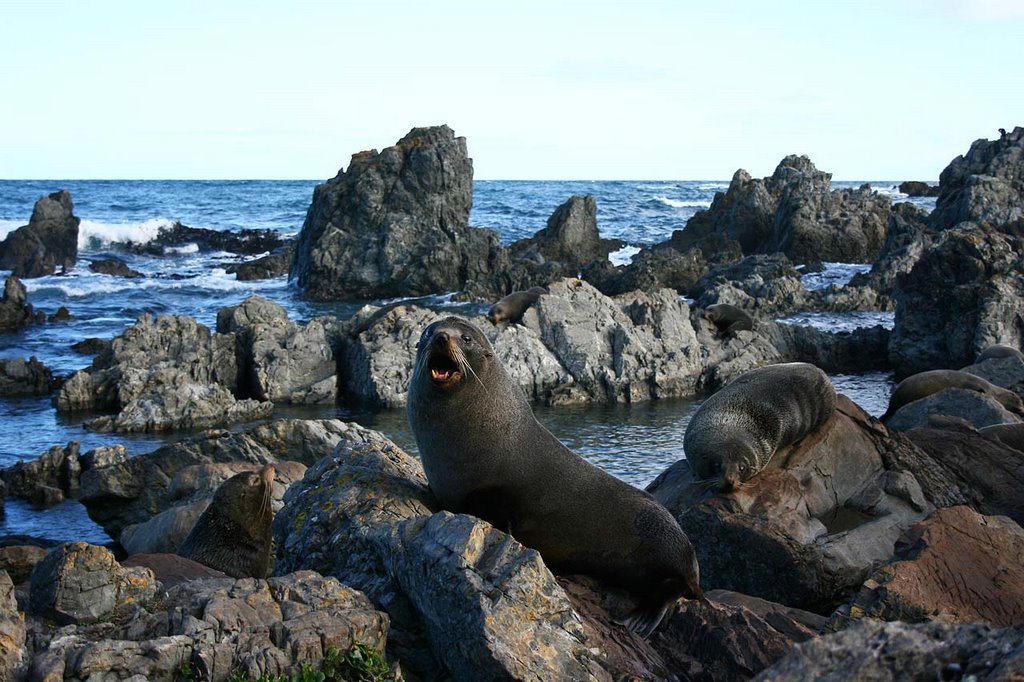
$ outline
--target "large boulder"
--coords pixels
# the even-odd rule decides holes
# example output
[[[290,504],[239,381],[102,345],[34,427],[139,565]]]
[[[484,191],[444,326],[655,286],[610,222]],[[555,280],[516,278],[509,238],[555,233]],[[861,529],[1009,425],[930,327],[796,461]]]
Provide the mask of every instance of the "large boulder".
[[[15,276],[10,276],[5,280],[3,296],[0,300],[0,331],[16,331],[33,323],[41,323],[45,321],[45,316],[41,311],[37,313],[33,311],[33,306],[27,301],[27,290],[24,284]]]
[[[963,388],[949,388],[902,405],[886,421],[887,428],[896,431],[905,431],[929,426],[936,417],[956,418],[975,428],[979,428],[999,424],[1020,422],[1020,418],[1008,410],[993,397],[984,393]]]
[[[0,470],[0,480],[4,485],[8,494],[28,501],[39,506],[48,506],[76,496],[79,486],[81,467],[78,441],[72,441],[65,447],[53,446],[35,460],[17,462],[11,466]]]
[[[49,394],[55,385],[52,371],[40,362],[34,356],[26,360],[20,358],[10,359],[0,359],[0,395],[4,396],[21,395],[42,395]]]
[[[7,572],[0,567],[0,679],[9,680],[19,680],[26,670],[29,659],[29,653],[25,648],[26,630],[24,615],[19,612],[15,596],[15,586]]]
[[[645,248],[635,255],[629,265],[614,266],[606,259],[592,262],[582,273],[582,277],[605,295],[614,296],[638,290],[651,293],[667,287],[682,293],[688,292],[707,270],[707,264],[701,250],[693,247],[685,253],[681,253],[670,247],[658,248]]]
[[[590,195],[582,196],[574,195],[556,209],[548,219],[546,227],[533,236],[510,245],[509,250],[513,258],[527,257],[525,253],[534,252],[543,259],[561,263],[567,276],[575,276],[585,266],[593,261],[607,261],[609,247],[600,238],[596,220],[597,210],[595,198]]]
[[[439,293],[463,289],[469,283],[489,278],[502,251],[496,233],[470,228],[468,223],[472,199],[472,163],[467,154],[465,138],[458,137],[446,126],[413,129],[393,147],[354,154],[348,169],[317,188],[298,239],[291,272],[306,297],[317,300],[370,299]]]
[[[352,651],[354,663],[384,651],[389,617],[374,608],[364,595],[329,578],[305,571],[269,579],[203,579],[187,581],[168,589],[157,604],[137,603],[127,623],[117,620],[86,626],[72,624],[56,630],[47,622],[33,622],[31,636],[36,651],[30,672],[31,679],[81,681],[96,680],[98,671],[106,679],[139,679],[168,682],[184,679],[224,680],[231,679],[299,679],[305,667],[319,671],[327,657],[338,659]]]
[[[706,486],[697,480],[685,459],[672,466],[647,487],[649,491],[672,512],[692,540],[700,562],[702,587],[727,589],[810,610],[822,610],[851,594],[876,567],[890,559],[893,545],[903,531],[924,518],[934,508],[911,468],[900,460],[926,461],[909,443],[891,438],[884,428],[844,396],[839,396],[836,411],[827,423],[801,441],[774,454],[767,467],[734,492],[708,494]]]
[[[842,631],[797,645],[790,654],[757,676],[756,682],[803,682],[807,680],[870,680],[878,682],[976,679],[980,682],[1008,682],[1024,676],[1024,631],[1020,628],[996,628],[986,624],[955,625],[934,623],[919,625],[865,621]]]
[[[843,610],[845,618],[871,618],[890,621],[923,622],[934,620],[950,623],[985,622],[998,627],[1024,625],[1024,529],[1007,517],[981,515],[964,505],[938,510],[926,520],[909,529],[896,545],[894,560],[879,569],[865,583],[851,604]]]
[[[412,675],[426,679],[674,679],[701,674],[705,680],[729,680],[748,677],[788,652],[793,644],[815,633],[779,610],[766,609],[764,617],[742,605],[689,602],[647,642],[614,623],[611,613],[629,601],[627,596],[587,578],[551,575],[538,553],[477,518],[440,511],[418,462],[388,441],[358,445],[341,443],[332,455],[308,469],[305,479],[290,488],[274,524],[281,573],[308,566],[363,591],[392,617],[388,649]]]
[[[831,175],[817,170],[807,157],[791,155],[782,160],[770,178],[753,179],[742,169],[736,172],[727,191],[716,195],[709,209],[698,213],[689,220],[685,229],[674,233],[670,244],[681,252],[711,236],[725,236],[740,243],[744,254],[782,252],[797,262],[823,260],[845,262],[873,262],[877,257],[882,245],[891,204],[888,198],[873,192],[869,187],[831,191]]]
[[[950,229],[965,221],[1001,226],[1014,223],[1024,217],[1024,128],[1015,127],[1012,131],[993,141],[979,139],[972,144],[967,154],[953,159],[940,175],[939,192],[935,208],[930,217],[930,225],[937,230]]]
[[[1020,303],[1024,295],[1024,238],[1007,234],[988,226],[964,222],[942,234],[935,245],[925,252],[907,275],[901,279],[895,297],[897,301],[895,323],[889,349],[890,360],[899,379],[926,370],[944,368],[955,369],[971,364],[979,353],[992,344],[1024,345],[1024,328]]]
[[[79,218],[73,215],[73,202],[69,193],[63,189],[37,201],[28,225],[20,227],[9,234],[0,244],[0,269],[11,270],[14,276],[22,278],[32,278],[55,274],[58,269],[65,271],[73,267],[77,259]]]
[[[934,242],[936,234],[928,225],[928,213],[909,203],[897,203],[893,207],[887,223],[886,236],[878,258],[873,262],[871,269],[868,273],[855,275],[850,282],[850,286],[869,286],[887,295],[891,295],[895,289],[898,277],[909,272],[925,252]]]

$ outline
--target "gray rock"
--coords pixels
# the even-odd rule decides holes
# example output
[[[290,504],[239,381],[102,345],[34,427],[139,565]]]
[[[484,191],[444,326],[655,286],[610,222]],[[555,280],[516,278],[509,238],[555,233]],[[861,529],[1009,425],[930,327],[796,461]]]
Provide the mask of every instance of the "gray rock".
[[[929,426],[934,417],[955,417],[976,428],[998,424],[1019,422],[1021,418],[1006,409],[993,397],[976,391],[959,388],[950,388],[903,405],[886,422],[887,428],[896,431],[900,431]]]
[[[54,446],[34,460],[18,462],[11,466],[0,470],[0,477],[9,495],[45,506],[51,506],[43,503],[49,500],[53,505],[66,498],[74,498],[79,488],[81,469],[79,458],[79,441],[70,441],[66,447]],[[57,495],[43,493],[42,488],[48,488],[55,491]]]
[[[457,138],[448,126],[414,129],[391,148],[354,154],[348,169],[317,188],[298,239],[291,272],[305,296],[315,300],[370,299],[448,292],[463,289],[469,283],[488,279],[502,250],[496,233],[469,228],[468,221],[472,198],[472,163],[467,154],[465,138]]]
[[[995,357],[977,362],[961,369],[963,371],[978,376],[995,385],[1013,390],[1019,386],[1024,390],[1024,357],[1017,355],[1010,355],[1002,357]]]
[[[226,272],[236,275],[236,279],[240,281],[247,281],[271,279],[282,277],[288,274],[294,256],[295,244],[291,242],[276,249],[267,255],[245,262],[228,266]]]
[[[34,323],[41,323],[45,321],[45,317],[39,318],[43,313],[35,314],[32,306],[27,300],[27,290],[23,283],[16,277],[12,275],[5,280],[3,297],[0,301],[0,331],[14,331]]]
[[[899,203],[894,205],[887,224],[885,241],[878,258],[873,262],[871,270],[865,274],[856,274],[850,281],[850,286],[868,286],[889,296],[894,292],[898,277],[909,272],[927,249],[934,243],[937,233],[928,227],[928,213],[909,203]]]
[[[58,269],[65,271],[73,267],[77,259],[77,244],[80,219],[73,215],[73,203],[70,195],[65,189],[36,201],[29,224],[12,231],[0,244],[0,269],[11,270],[15,277],[32,278],[55,274]]]
[[[842,680],[861,679],[882,682],[910,680],[969,679],[989,682],[1012,680],[1024,673],[1024,631],[1017,627],[1001,629],[984,624],[954,625],[936,623],[923,625],[864,621],[848,629],[797,645],[793,652],[754,678],[757,682],[801,682],[805,680]]]
[[[530,238],[511,244],[509,250],[512,258],[522,258],[527,251],[534,251],[544,259],[561,263],[565,268],[565,275],[574,276],[586,265],[595,260],[606,262],[610,248],[600,238],[596,221],[597,208],[595,198],[590,195],[582,196],[574,195],[556,209],[548,219],[546,227]]]
[[[156,583],[152,572],[144,568],[122,568],[107,549],[80,542],[63,544],[53,550],[32,570],[30,602],[33,614],[65,624],[92,623],[115,615],[127,613],[136,601],[154,598],[156,594]]]
[[[594,261],[582,271],[581,277],[607,296],[614,296],[638,290],[651,293],[667,287],[682,293],[688,292],[707,271],[708,264],[699,248],[692,248],[683,254],[670,247],[660,248],[645,248],[635,255],[629,265],[613,266],[606,260]]]
[[[959,368],[970,364],[983,349],[998,342],[1020,346],[1024,341],[1024,328],[1021,324],[1020,300],[1024,295],[1024,239],[1007,235],[991,228],[969,223],[963,223],[943,233],[935,245],[925,252],[909,274],[902,278],[896,296],[897,302],[895,324],[889,350],[890,359],[899,378],[925,370],[943,368]],[[936,291],[936,283],[942,283],[941,292]]]
[[[95,273],[132,279],[145,277],[144,274],[129,267],[126,262],[119,258],[113,257],[105,257],[107,258],[95,259],[89,263],[89,270]]]
[[[935,208],[930,217],[930,223],[935,230],[950,229],[966,221],[1002,226],[1019,220],[1024,214],[1024,184],[1021,180],[1024,169],[1024,128],[1016,127],[1011,132],[993,141],[981,139],[974,142],[965,156],[959,156],[952,160],[940,175],[939,192]]]
[[[912,197],[937,197],[939,194],[939,187],[930,185],[928,183],[919,181],[904,181],[898,186],[899,192]]]
[[[51,634],[43,624],[33,625],[37,649],[31,670],[32,679],[96,680],[97,670],[113,679],[142,679],[165,682],[179,680],[186,665],[201,679],[224,680],[235,674],[250,679],[299,675],[303,664],[319,670],[328,648],[345,654],[356,642],[382,653],[387,639],[388,616],[374,609],[365,596],[330,579],[307,571],[269,579],[211,579],[186,581],[170,589],[157,607],[138,606],[127,624],[106,623],[89,626],[68,626]]]
[[[0,547],[0,571],[6,571],[14,585],[18,585],[29,580],[34,566],[46,556],[48,552],[45,548],[33,545],[14,544]]]
[[[28,361],[19,358],[6,360],[0,359],[0,395],[46,395],[52,391],[54,384],[52,371],[32,356]]]
[[[29,661],[29,653],[25,648],[26,628],[23,614],[19,612],[16,601],[14,584],[6,571],[0,568],[0,679],[9,680],[21,679],[25,672]]]

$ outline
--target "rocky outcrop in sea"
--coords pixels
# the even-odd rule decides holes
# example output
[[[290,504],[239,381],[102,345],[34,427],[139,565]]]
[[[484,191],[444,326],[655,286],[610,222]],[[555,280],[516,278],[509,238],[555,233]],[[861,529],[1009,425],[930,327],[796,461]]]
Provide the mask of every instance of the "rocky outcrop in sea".
[[[77,244],[80,219],[73,214],[73,203],[69,192],[62,190],[37,201],[28,224],[13,231],[0,243],[0,269],[11,270],[13,275],[20,278],[35,278],[66,270],[74,266],[77,259]]]

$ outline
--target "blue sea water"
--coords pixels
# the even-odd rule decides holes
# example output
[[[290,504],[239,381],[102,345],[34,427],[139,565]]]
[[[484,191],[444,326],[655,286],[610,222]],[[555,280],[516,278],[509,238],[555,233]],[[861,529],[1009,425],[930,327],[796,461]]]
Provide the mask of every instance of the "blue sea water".
[[[224,269],[243,258],[229,253],[204,253],[187,248],[157,256],[132,254],[118,249],[118,243],[151,241],[160,228],[179,221],[191,227],[233,231],[245,229],[271,230],[285,237],[299,233],[317,181],[267,181],[0,180],[0,238],[28,221],[36,200],[62,188],[71,192],[80,224],[78,265],[66,274],[25,281],[32,306],[49,314],[65,305],[76,319],[69,323],[34,326],[18,333],[0,333],[0,358],[36,357],[59,375],[68,375],[88,365],[92,358],[72,352],[70,345],[89,337],[110,339],[122,333],[142,313],[188,315],[213,328],[218,310],[256,294],[279,302],[298,323],[323,315],[348,316],[359,306],[349,303],[316,303],[304,300],[286,277],[267,281],[239,282]],[[613,258],[624,263],[639,246],[663,241],[728,186],[728,181],[476,181],[470,224],[495,230],[506,244],[541,230],[554,209],[573,194],[592,194],[597,201],[600,234],[631,245]],[[682,431],[695,405],[692,401],[658,401],[637,405],[538,409],[538,416],[571,447],[614,474],[641,487],[681,456]],[[52,446],[79,440],[83,451],[102,445],[122,442],[135,456],[181,436],[131,436],[92,434],[81,427],[82,416],[70,420],[57,415],[48,398],[0,399],[0,467],[38,456]],[[41,513],[10,499],[0,533],[35,533],[59,539],[108,540],[74,502]],[[402,412],[353,411],[335,406],[302,411],[302,416],[350,418],[382,431],[407,448],[414,448]],[[845,380],[869,412],[881,413],[888,390],[887,377],[834,377],[841,391]],[[116,278],[89,272],[89,260],[114,254],[147,276],[141,279]],[[834,263],[820,278],[825,284],[846,281],[857,268]],[[876,190],[903,201],[893,182],[872,182]],[[810,319],[804,323],[831,326],[835,321]],[[834,183],[834,187],[858,187],[860,182]],[[928,209],[935,200],[913,200]]]

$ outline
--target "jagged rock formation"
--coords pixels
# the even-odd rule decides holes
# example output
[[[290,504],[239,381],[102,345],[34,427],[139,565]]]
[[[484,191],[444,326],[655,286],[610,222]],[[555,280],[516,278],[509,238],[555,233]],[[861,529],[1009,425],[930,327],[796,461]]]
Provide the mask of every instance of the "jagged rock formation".
[[[62,190],[37,201],[28,225],[17,228],[0,243],[0,269],[11,270],[14,277],[33,278],[54,274],[59,268],[62,272],[73,267],[77,259],[79,218],[73,215],[73,203],[69,192]]]

